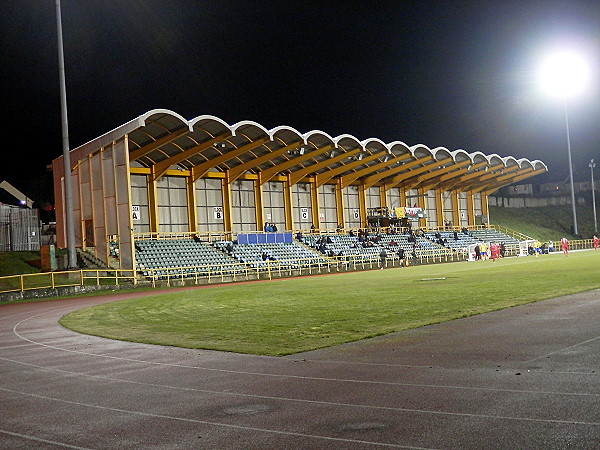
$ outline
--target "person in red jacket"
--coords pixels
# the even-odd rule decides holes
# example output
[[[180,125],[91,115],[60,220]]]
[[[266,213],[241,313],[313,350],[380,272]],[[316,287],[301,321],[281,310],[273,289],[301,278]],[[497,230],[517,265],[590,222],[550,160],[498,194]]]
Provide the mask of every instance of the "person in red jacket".
[[[567,256],[568,256],[569,244],[569,242],[567,238],[565,237],[563,237],[560,242],[561,242],[561,247],[564,255]]]
[[[595,235],[594,234],[592,241],[594,250],[598,250],[600,243],[600,239]]]
[[[497,259],[501,258],[501,249],[499,244],[495,242],[492,242],[489,248],[490,254],[490,259],[495,263]]]

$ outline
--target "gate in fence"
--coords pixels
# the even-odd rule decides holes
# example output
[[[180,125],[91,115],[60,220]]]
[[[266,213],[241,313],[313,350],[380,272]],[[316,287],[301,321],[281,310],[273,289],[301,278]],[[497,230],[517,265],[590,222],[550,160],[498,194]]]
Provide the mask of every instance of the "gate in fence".
[[[37,209],[22,208],[10,205],[0,204],[0,251],[37,251],[40,249],[41,225]]]

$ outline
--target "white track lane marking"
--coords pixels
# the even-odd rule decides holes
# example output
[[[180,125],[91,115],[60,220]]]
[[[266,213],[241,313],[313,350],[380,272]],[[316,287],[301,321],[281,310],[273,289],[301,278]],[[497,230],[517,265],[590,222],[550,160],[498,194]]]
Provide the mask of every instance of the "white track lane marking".
[[[373,363],[357,361],[324,360],[316,359],[309,359],[301,358],[301,356],[288,355],[281,358],[286,360],[328,364],[335,364],[357,366],[390,367],[395,368],[418,369],[435,369],[448,370],[448,367],[433,365],[416,365],[385,363]],[[582,375],[588,375],[599,376],[600,372],[592,371],[564,371],[536,369],[529,369],[517,366],[507,366],[501,368],[505,371],[518,371],[527,370],[531,373],[565,374]],[[481,370],[492,370],[496,371],[496,367],[482,367]],[[518,363],[522,364],[526,364],[531,361],[526,361]]]
[[[25,435],[23,434],[0,429],[0,434],[4,434],[24,439],[40,442],[45,444],[49,444],[66,448],[81,450],[92,450],[88,448],[76,446],[56,441],[44,439],[29,435]]]
[[[438,385],[428,384],[406,383],[352,379],[306,376],[286,374],[278,374],[227,369],[222,369],[200,366],[177,364],[142,360],[82,351],[62,348],[29,339],[18,333],[17,328],[20,324],[31,319],[35,318],[44,314],[42,313],[22,320],[13,326],[13,331],[19,338],[36,345],[60,351],[82,355],[157,366],[182,368],[224,373],[243,375],[269,377],[276,378],[309,380],[314,381],[325,381],[349,383],[379,385],[410,387],[416,387],[480,391],[503,392],[528,393],[538,393],[537,391],[523,390],[514,390],[497,388],[475,387],[455,385]],[[597,394],[583,393],[585,394],[553,392],[547,392],[541,391],[540,394],[573,395],[583,395],[596,396]]]
[[[203,420],[181,417],[169,415],[157,414],[98,405],[73,401],[13,390],[0,387],[0,391],[2,391],[34,398],[85,407],[146,417],[213,426],[236,429],[246,431],[258,432],[295,437],[307,438],[319,440],[324,440],[368,445],[391,448],[418,450],[434,450],[430,448],[409,446],[390,443],[386,443],[345,438],[338,438],[330,436],[309,434],[264,428],[246,426]]]
[[[0,350],[16,348],[27,347],[32,347],[37,345],[32,343],[28,343],[26,344],[18,344],[7,346],[0,346]]]
[[[596,337],[592,338],[572,345],[552,352],[546,354],[532,359],[524,362],[523,364],[527,364],[541,359],[547,358],[552,355],[566,351],[570,350],[571,349],[597,340],[600,339],[600,335]]]
[[[215,395],[234,396],[248,398],[255,398],[259,399],[322,405],[329,406],[356,408],[401,412],[425,414],[474,417],[492,419],[497,419],[519,421],[529,421],[547,423],[560,423],[589,425],[598,426],[600,423],[580,421],[576,421],[552,419],[541,419],[513,416],[497,416],[468,413],[447,412],[386,406],[366,405],[338,402],[270,396],[255,394],[239,393],[228,391],[222,391],[158,384],[123,379],[106,376],[94,375],[69,371],[61,369],[49,368],[29,363],[25,363],[5,358],[0,357],[0,360],[5,360],[13,363],[51,372],[56,372],[72,376],[98,379],[155,388],[169,389],[178,391],[193,392]],[[595,397],[600,396],[600,394],[590,394],[543,392],[533,392],[533,393],[581,396],[590,396]],[[509,391],[519,393],[532,393],[531,391]]]

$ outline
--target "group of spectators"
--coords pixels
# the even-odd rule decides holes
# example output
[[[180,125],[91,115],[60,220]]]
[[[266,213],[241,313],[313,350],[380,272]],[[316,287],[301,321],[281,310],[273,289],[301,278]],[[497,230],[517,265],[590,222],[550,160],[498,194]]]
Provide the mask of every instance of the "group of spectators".
[[[263,229],[264,232],[277,232],[277,226],[273,223],[265,222]]]

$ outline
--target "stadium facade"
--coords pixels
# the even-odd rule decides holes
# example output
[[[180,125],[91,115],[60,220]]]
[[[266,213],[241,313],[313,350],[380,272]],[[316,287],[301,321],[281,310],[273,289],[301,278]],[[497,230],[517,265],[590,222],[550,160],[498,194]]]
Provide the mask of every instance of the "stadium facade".
[[[455,226],[470,226],[488,215],[488,196],[499,188],[547,171],[546,165],[541,161],[448,149],[441,147],[431,149],[421,144],[409,146],[399,141],[386,143],[376,138],[361,140],[347,133],[334,138],[322,131],[300,132],[289,126],[279,126],[269,130],[254,121],[243,121],[231,125],[214,116],[204,115],[188,120],[169,110],[159,109],[150,111],[71,151],[71,178],[73,189],[73,211],[76,246],[94,251],[96,257],[108,263],[112,242],[119,242],[119,264],[122,269],[134,269],[134,242],[137,237],[177,234],[224,235],[232,239],[239,233],[262,230],[265,222],[274,223],[281,230],[335,229],[339,224],[345,228],[358,228],[367,225],[368,210],[377,208],[418,207],[427,213],[414,224],[423,228],[436,228],[450,222]],[[53,161],[58,247],[66,247],[66,219],[64,201],[64,165],[62,156]]]

